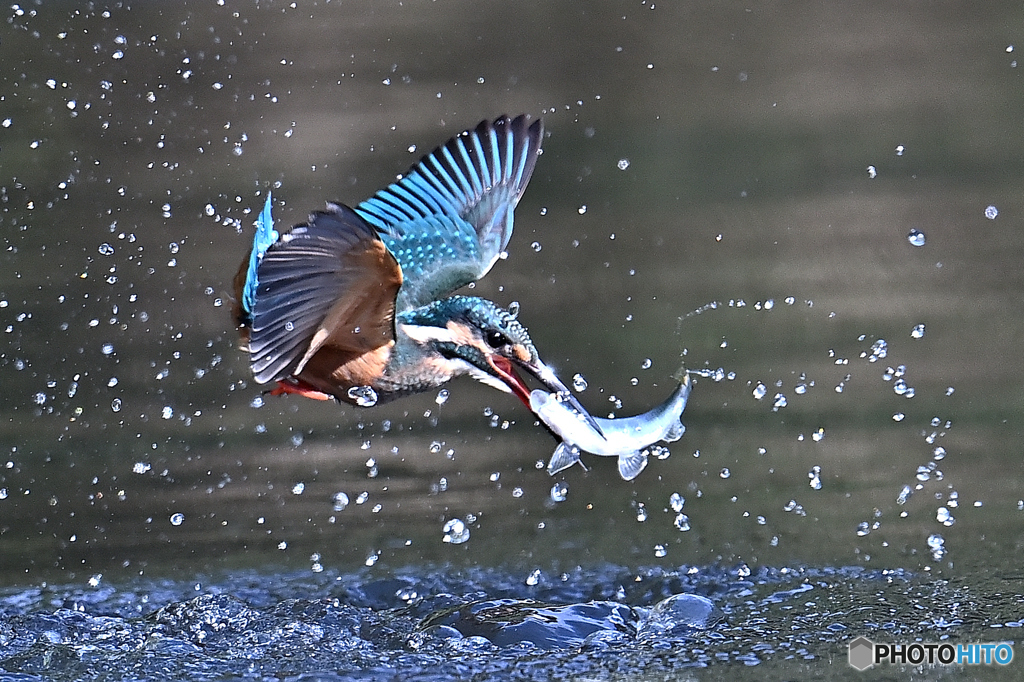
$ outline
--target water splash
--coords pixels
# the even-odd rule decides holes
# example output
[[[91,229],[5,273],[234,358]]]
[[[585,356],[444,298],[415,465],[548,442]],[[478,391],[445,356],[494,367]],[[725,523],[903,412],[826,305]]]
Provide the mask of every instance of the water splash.
[[[378,396],[372,387],[368,386],[356,386],[348,389],[347,395],[349,399],[353,400],[359,407],[370,407],[375,405],[378,400]]]
[[[443,542],[451,544],[462,544],[466,542],[470,539],[470,530],[462,520],[457,518],[454,518],[447,521],[443,527]]]

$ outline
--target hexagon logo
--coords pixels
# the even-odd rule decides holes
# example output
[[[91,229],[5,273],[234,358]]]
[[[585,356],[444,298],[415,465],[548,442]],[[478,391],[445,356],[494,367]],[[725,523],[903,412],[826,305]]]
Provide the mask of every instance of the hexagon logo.
[[[864,636],[860,636],[849,643],[848,659],[849,665],[859,671],[863,671],[873,665],[873,651],[874,647],[873,643]]]

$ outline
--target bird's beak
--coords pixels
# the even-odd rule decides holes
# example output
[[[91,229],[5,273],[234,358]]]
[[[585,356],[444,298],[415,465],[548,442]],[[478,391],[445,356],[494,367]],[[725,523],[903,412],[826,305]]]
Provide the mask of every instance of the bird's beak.
[[[576,411],[585,418],[586,422],[598,433],[603,436],[603,432],[594,419],[556,375],[550,367],[538,359],[535,363],[519,362],[520,366],[541,382],[549,392],[558,394]],[[489,357],[489,362],[501,378],[517,397],[529,408],[530,404],[530,390],[515,371],[511,361],[503,356],[495,354]]]

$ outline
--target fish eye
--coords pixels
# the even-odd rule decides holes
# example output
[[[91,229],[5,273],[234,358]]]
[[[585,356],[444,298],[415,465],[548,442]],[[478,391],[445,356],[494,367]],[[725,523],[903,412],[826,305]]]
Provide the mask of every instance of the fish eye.
[[[485,333],[485,340],[490,347],[496,349],[511,344],[510,340],[502,333],[494,330],[490,330]]]

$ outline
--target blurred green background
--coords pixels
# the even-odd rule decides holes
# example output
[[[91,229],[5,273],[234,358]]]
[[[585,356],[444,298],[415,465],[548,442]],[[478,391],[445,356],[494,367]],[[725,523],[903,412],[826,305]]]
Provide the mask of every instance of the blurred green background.
[[[969,576],[985,567],[1015,572],[1024,535],[1021,440],[1022,376],[1022,90],[1015,45],[1024,28],[1020,3],[440,2],[394,2],[16,4],[0,11],[0,449],[0,581],[10,583],[274,567],[389,568],[450,562],[533,570],[612,562],[633,565],[726,564],[898,567]],[[510,253],[474,291],[503,305],[516,300],[542,356],[568,380],[579,371],[590,384],[579,397],[595,415],[641,413],[667,396],[675,368],[723,370],[726,379],[700,378],[684,417],[688,434],[633,482],[620,481],[611,460],[591,457],[552,480],[542,469],[555,444],[515,399],[463,379],[440,406],[432,393],[365,410],[287,397],[259,401],[229,317],[230,279],[246,251],[265,190],[286,203],[275,217],[288,226],[331,199],[355,205],[451,136],[485,118],[523,112],[545,118],[544,152],[517,215]],[[470,526],[468,543],[444,543],[442,527],[456,517]],[[671,493],[682,495],[689,529],[681,532]],[[549,490],[559,479],[569,486],[565,502],[551,502]],[[925,234],[923,247],[907,241],[912,229]]]

